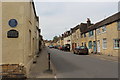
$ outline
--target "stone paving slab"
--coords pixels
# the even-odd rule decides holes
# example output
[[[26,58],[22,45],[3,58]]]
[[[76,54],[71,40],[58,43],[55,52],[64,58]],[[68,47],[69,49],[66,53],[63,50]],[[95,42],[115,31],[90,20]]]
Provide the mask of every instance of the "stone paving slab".
[[[108,60],[117,61],[118,61],[118,57],[116,56],[111,56],[100,54],[90,54],[91,56],[95,56],[99,58],[103,58]]]

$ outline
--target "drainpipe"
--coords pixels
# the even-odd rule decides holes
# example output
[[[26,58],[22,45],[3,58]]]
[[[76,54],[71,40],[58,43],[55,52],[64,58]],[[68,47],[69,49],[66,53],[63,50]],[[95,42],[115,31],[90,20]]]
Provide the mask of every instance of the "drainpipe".
[[[97,52],[97,33],[95,28],[95,36],[96,48],[96,54]]]

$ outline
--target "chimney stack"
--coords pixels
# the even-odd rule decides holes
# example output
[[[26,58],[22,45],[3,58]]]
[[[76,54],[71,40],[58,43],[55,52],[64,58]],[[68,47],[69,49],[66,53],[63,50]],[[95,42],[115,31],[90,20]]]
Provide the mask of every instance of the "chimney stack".
[[[89,18],[87,18],[87,26],[88,28],[91,24],[91,22]]]

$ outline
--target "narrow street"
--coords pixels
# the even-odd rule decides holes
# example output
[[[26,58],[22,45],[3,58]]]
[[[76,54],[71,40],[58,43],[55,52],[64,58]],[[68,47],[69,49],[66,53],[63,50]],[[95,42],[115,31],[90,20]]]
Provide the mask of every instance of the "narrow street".
[[[73,54],[69,52],[65,52],[55,49],[49,49],[48,47],[48,52],[52,53],[51,54],[51,59],[53,60],[51,60],[55,67],[56,71],[56,78],[117,78],[118,76],[118,62],[106,60],[102,59],[104,60],[95,57],[94,55],[94,57],[90,55],[79,55]]]
[[[103,0],[97,1],[91,0],[87,1],[83,0],[19,0],[1,0],[0,3],[0,18],[1,16],[0,25],[0,65],[0,79],[3,80],[61,80],[116,80],[120,79],[120,74],[118,70],[120,63],[119,61],[120,57],[120,17],[120,0],[112,1],[114,0],[108,1]]]

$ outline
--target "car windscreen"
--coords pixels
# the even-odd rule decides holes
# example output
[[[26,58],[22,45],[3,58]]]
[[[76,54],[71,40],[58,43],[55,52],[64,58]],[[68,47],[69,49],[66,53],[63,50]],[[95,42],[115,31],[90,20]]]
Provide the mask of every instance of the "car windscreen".
[[[79,46],[75,48],[79,49],[85,49],[85,47],[83,46]]]

